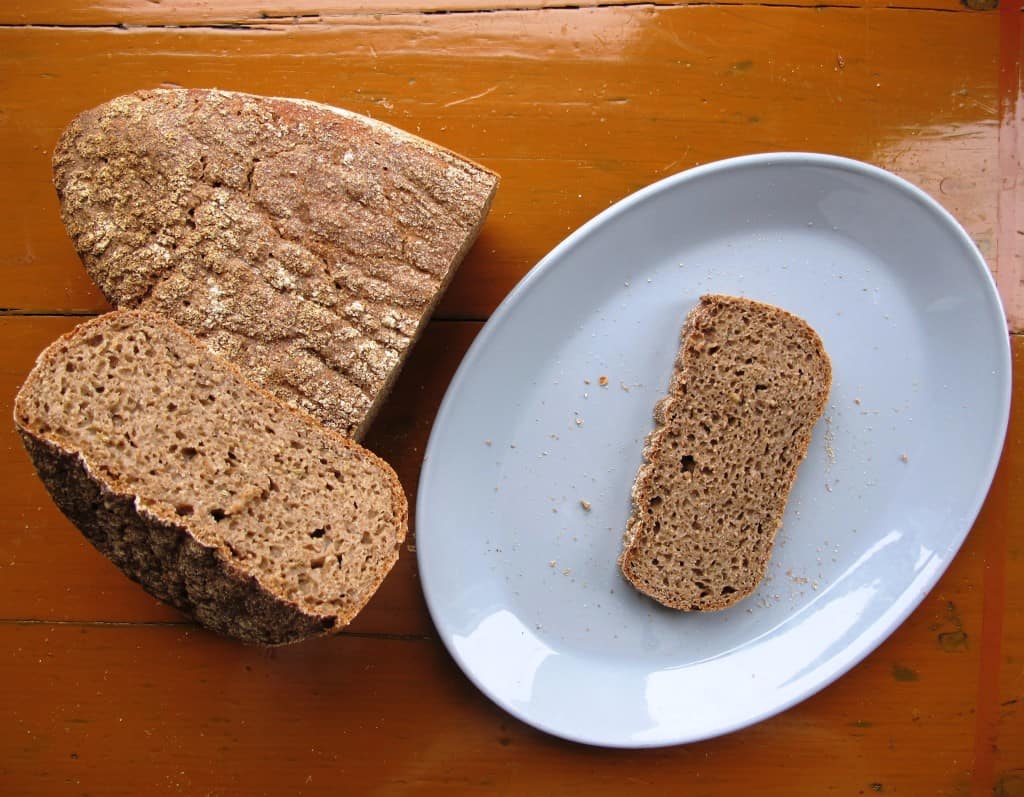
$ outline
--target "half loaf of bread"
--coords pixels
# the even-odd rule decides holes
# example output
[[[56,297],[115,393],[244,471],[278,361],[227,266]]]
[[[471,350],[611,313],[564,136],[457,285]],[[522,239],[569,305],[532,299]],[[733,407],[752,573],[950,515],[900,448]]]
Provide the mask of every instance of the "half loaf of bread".
[[[742,298],[708,294],[689,314],[669,393],[655,408],[656,429],[649,436],[632,494],[633,507],[620,560],[621,571],[636,588],[668,607],[686,611],[718,610],[731,606],[753,592],[763,577],[797,471],[808,450],[812,432],[825,407],[831,384],[831,364],[819,337],[805,321],[777,307]]]
[[[211,90],[160,89],[122,96],[78,116],[65,130],[53,154],[54,177],[65,225],[92,279],[115,307],[157,311],[178,323],[268,391],[346,436],[361,439],[437,302],[480,230],[498,183],[496,174],[451,152],[382,122],[318,103]]]
[[[33,462],[58,506],[96,547],[149,592],[194,617],[202,625],[245,641],[269,645],[284,644],[343,628],[367,602],[395,562],[407,529],[407,505],[400,483],[391,468],[373,454],[288,407],[243,378],[232,365],[212,355],[183,329],[159,315],[119,310],[83,324],[44,350],[15,400],[15,422]]]

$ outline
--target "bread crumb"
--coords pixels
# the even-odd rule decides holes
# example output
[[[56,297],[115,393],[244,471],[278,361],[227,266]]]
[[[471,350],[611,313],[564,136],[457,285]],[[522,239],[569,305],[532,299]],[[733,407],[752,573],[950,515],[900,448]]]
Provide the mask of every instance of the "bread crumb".
[[[591,380],[586,378],[582,380],[585,385],[589,385],[591,384]]]
[[[557,560],[550,560],[548,564],[549,568],[555,568],[557,564]]]
[[[491,439],[487,439],[483,441],[485,445],[490,446],[492,445],[492,441]]]
[[[834,440],[834,436],[832,426],[832,420],[831,416],[825,416],[826,430],[824,435],[825,449],[828,460],[828,465],[830,466],[836,463],[836,454],[833,446]]]
[[[577,417],[575,420],[576,426],[580,427],[584,425],[584,422],[582,418]]]
[[[861,400],[859,397],[855,397],[853,401],[854,401],[855,405],[861,405]]]
[[[900,458],[903,463],[907,463],[909,461],[909,457],[907,453],[903,453]]]
[[[570,575],[571,571],[569,568],[565,568],[562,572],[563,575],[566,576]]]
[[[608,377],[605,375],[601,375],[599,378],[598,383],[601,387],[605,387],[608,385],[609,381]]]
[[[580,505],[584,511],[591,512],[592,504],[588,501],[580,498]]]

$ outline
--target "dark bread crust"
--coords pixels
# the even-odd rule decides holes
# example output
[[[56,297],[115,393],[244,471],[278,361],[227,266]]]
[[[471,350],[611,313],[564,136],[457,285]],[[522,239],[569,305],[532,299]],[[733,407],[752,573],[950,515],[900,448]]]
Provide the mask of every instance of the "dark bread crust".
[[[646,441],[643,460],[632,489],[633,513],[629,519],[619,563],[624,576],[639,590],[668,607],[684,611],[714,611],[732,606],[753,592],[763,578],[790,491],[810,443],[812,431],[826,405],[831,383],[831,365],[820,338],[805,321],[780,308],[743,298],[707,294],[687,316],[669,393],[654,407],[655,428]]]
[[[386,463],[351,440],[325,428],[303,412],[287,406],[247,380],[234,365],[209,353],[192,335],[161,316],[138,311],[116,311],[84,323],[57,339],[42,352],[15,400],[14,423],[40,477],[59,508],[104,555],[153,596],[194,617],[202,626],[243,641],[272,647],[342,630],[370,599],[396,561],[408,528],[408,505],[399,478]],[[51,418],[33,412],[35,394],[54,388],[46,378],[61,369],[63,353],[111,324],[129,324],[146,323],[185,342],[206,369],[223,373],[231,384],[239,384],[280,413],[286,424],[300,428],[309,440],[325,439],[333,449],[349,451],[382,481],[377,485],[394,513],[391,543],[377,550],[370,581],[364,585],[360,598],[331,613],[312,612],[276,589],[257,563],[243,566],[229,555],[230,543],[220,539],[202,541],[197,517],[181,517],[162,501],[143,494],[117,466],[118,453],[108,449],[91,459],[70,440],[50,427]],[[246,421],[258,425],[263,418],[247,416]]]
[[[283,645],[324,634],[336,625],[335,617],[309,615],[293,603],[278,598],[262,588],[256,579],[233,566],[216,548],[198,543],[186,526],[168,522],[137,507],[136,496],[115,491],[102,477],[92,475],[81,456],[19,428],[21,439],[39,475],[57,506],[96,548],[151,595],[171,605],[213,631],[244,641],[269,646]]]
[[[390,389],[406,357],[483,224],[499,180],[495,173],[436,145],[376,120],[308,101],[199,89],[160,89],[121,96],[76,117],[62,134],[52,158],[63,221],[90,276],[114,307],[148,310],[166,315],[201,339],[212,351],[235,362],[250,379],[344,435],[360,440]]]

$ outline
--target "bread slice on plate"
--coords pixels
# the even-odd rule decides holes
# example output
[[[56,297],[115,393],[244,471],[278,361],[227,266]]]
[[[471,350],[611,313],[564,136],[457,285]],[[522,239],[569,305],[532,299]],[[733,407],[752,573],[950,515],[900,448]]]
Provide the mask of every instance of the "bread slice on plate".
[[[162,315],[119,310],[83,324],[44,350],[15,400],[15,422],[33,462],[58,506],[97,548],[150,593],[189,614],[206,627],[248,642],[278,645],[342,629],[370,599],[394,563],[407,530],[407,502],[394,471],[376,456],[267,394]]]
[[[65,225],[92,279],[115,307],[159,312],[180,324],[274,395],[347,436],[360,440],[398,373],[401,364],[480,229],[499,181],[495,173],[447,150],[379,121],[314,102],[199,89],[159,89],[122,96],[80,115],[66,128],[53,154],[54,177]]]
[[[831,386],[831,365],[820,338],[806,322],[782,309],[748,299],[707,294],[689,314],[668,395],[655,407],[656,429],[650,434],[632,491],[633,513],[628,523],[620,564],[623,574],[639,590],[668,607],[685,611],[720,610],[735,604],[753,592],[763,578],[792,485],[809,446],[812,430],[823,412]]]

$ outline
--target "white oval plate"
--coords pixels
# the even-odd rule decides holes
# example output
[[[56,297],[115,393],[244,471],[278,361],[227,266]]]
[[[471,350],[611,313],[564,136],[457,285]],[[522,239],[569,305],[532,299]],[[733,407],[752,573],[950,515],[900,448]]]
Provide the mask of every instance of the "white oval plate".
[[[742,728],[804,699],[846,672],[884,640],[924,598],[960,547],[987,493],[1005,435],[1010,396],[1010,353],[1003,311],[984,260],[956,221],[922,191],[879,168],[831,156],[790,153],[743,157],[700,167],[644,188],[598,216],[557,247],[519,283],[479,334],[449,388],[430,436],[418,494],[417,543],[422,585],[437,630],[458,664],[486,695],[521,720],[561,737],[597,745],[638,748],[689,742]],[[665,610],[629,587],[615,563],[630,508],[630,491],[655,402],[666,390],[684,316],[706,291],[742,295],[779,305],[807,319],[821,336],[835,368],[831,397],[791,496],[766,580],[755,595],[722,613],[688,614]]]

